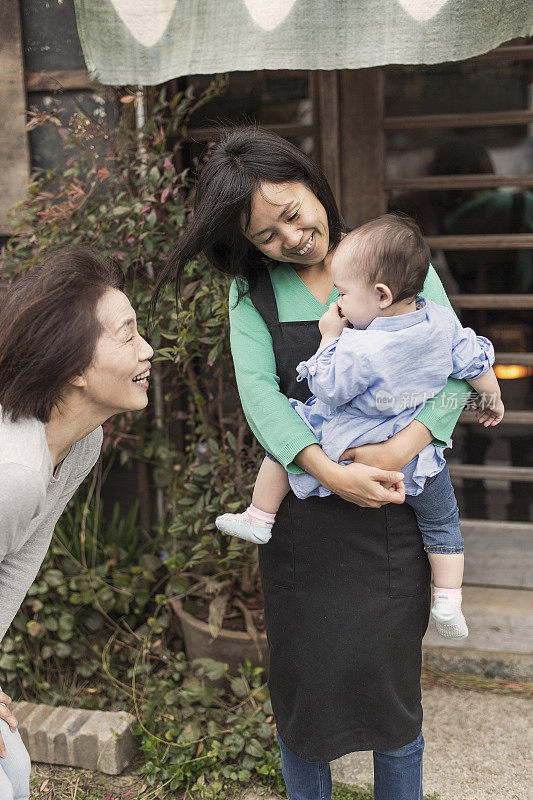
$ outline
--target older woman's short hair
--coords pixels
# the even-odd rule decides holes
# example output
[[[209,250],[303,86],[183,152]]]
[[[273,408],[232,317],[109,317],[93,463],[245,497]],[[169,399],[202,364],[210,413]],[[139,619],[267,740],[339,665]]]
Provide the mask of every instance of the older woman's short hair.
[[[63,249],[49,255],[44,262],[18,277],[7,290],[0,307],[0,405],[3,413],[15,421],[22,417],[35,417],[43,422],[47,422],[70,380],[84,372],[91,364],[102,327],[97,315],[97,303],[109,288],[122,290],[124,286],[124,274],[116,262],[89,248],[77,246]]]

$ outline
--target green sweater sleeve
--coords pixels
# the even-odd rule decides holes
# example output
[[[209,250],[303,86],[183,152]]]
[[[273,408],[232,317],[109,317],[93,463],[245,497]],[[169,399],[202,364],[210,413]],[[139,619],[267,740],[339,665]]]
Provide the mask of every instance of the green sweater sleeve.
[[[472,389],[466,381],[449,378],[445,387],[433,398],[426,403],[417,418],[430,431],[434,438],[434,443],[444,446],[448,444],[460,414]],[[434,268],[431,264],[428,273],[423,289],[423,296],[438,304],[453,310],[442,284]]]
[[[297,414],[280,390],[271,335],[263,319],[247,295],[237,303],[237,287],[232,283],[229,296],[230,340],[238,390],[245,416],[252,431],[263,447],[277,459],[289,472],[298,473],[303,471],[293,463],[294,457],[306,446],[318,443],[314,435]]]

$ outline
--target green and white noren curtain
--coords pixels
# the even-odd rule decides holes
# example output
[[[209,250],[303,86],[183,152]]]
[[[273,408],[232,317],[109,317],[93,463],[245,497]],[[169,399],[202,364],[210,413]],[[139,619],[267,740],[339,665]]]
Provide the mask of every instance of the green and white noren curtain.
[[[353,69],[388,64],[426,64],[465,59],[486,52],[515,37],[530,36],[533,32],[533,0],[75,0],[77,23],[87,67],[102,83],[112,85],[139,84],[152,85],[183,75],[266,69]]]

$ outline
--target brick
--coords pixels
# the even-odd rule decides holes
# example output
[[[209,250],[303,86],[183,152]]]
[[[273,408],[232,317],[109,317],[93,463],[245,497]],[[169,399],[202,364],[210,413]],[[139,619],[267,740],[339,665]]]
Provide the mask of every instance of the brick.
[[[53,764],[58,764],[95,770],[112,775],[120,774],[136,753],[138,746],[133,733],[135,718],[125,712],[113,712],[93,711],[24,703],[13,703],[11,707],[19,722],[19,730],[32,760]]]

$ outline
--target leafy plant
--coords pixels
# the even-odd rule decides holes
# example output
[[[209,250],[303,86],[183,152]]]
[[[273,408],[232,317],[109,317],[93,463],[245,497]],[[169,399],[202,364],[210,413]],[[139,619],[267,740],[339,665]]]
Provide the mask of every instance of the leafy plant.
[[[116,677],[130,669],[142,633],[162,571],[161,560],[149,553],[139,555],[139,546],[145,537],[137,522],[137,509],[132,509],[125,519],[118,520],[117,505],[108,521],[104,521],[102,506],[86,508],[78,497],[74,498],[57,527],[53,541],[39,574],[2,644],[0,660],[0,681],[4,688],[18,696],[20,689],[27,698],[52,703],[62,702],[103,707],[121,698],[113,682],[101,679],[103,651],[110,636],[120,633],[126,640],[124,650],[117,649],[112,675]],[[98,675],[99,691],[92,691],[88,681],[92,684]],[[167,624],[169,615],[160,617],[159,625]]]
[[[185,788],[193,795],[216,798],[233,783],[247,783],[255,776],[280,791],[283,787],[279,751],[275,742],[274,725],[268,690],[262,682],[262,668],[252,668],[248,662],[242,670],[240,676],[232,679],[230,685],[221,688],[211,682],[225,677],[227,666],[207,658],[197,659],[189,665],[182,655],[147,680],[142,708],[142,749],[146,761],[141,770],[150,785],[155,783],[170,790]]]

